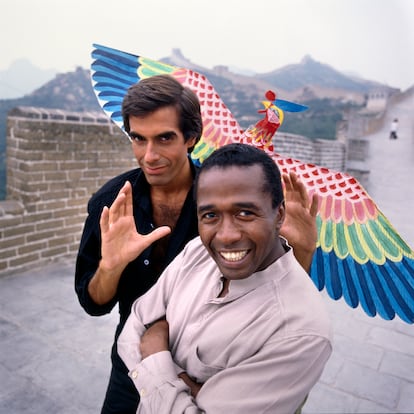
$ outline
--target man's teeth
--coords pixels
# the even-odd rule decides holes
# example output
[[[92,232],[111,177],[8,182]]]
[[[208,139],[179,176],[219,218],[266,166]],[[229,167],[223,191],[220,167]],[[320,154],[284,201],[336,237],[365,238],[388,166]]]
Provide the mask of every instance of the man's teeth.
[[[233,262],[238,261],[244,258],[247,254],[247,250],[243,251],[233,252],[222,252],[220,253],[223,258],[228,261],[232,261]]]

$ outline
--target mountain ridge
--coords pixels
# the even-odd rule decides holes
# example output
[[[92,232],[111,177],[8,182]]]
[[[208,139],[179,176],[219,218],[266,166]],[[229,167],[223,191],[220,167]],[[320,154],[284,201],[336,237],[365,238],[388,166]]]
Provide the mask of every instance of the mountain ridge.
[[[31,93],[55,77],[58,72],[56,69],[42,69],[33,64],[31,61],[25,58],[21,58],[12,62],[8,68],[4,70],[0,70],[0,99],[16,99]]]
[[[267,73],[250,76],[232,72],[225,64],[209,69],[192,62],[182,54],[180,49],[173,49],[172,54],[159,60],[169,64],[195,70],[206,75],[243,129],[259,120],[257,110],[261,109],[261,103],[267,90],[271,89],[275,91],[279,98],[294,101],[308,105],[309,109],[303,113],[293,115],[285,118],[281,131],[299,134],[312,138],[335,139],[336,123],[341,119],[343,111],[353,107],[362,107],[371,88],[382,90],[389,94],[396,93],[400,89],[387,87],[376,82],[351,78],[327,65],[316,61],[307,55],[299,64],[291,64]],[[56,74],[53,78],[29,94],[13,99],[0,99],[0,200],[5,196],[5,165],[6,127],[7,113],[13,108],[19,106],[33,106],[66,110],[79,112],[101,110],[92,87],[89,70],[78,66],[74,71]]]

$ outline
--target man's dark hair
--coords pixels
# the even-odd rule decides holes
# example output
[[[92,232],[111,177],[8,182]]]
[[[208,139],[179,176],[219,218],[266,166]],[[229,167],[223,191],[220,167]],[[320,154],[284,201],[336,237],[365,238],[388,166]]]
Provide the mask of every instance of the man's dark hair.
[[[262,150],[247,144],[236,143],[223,146],[215,151],[203,162],[196,178],[194,189],[196,198],[199,178],[204,172],[216,167],[223,169],[234,166],[239,167],[249,167],[257,164],[261,166],[266,180],[262,183],[257,183],[258,187],[260,184],[264,193],[270,194],[272,201],[272,207],[275,208],[284,201],[283,189],[280,171],[275,162]]]
[[[173,106],[177,109],[179,120],[179,127],[184,137],[185,142],[193,138],[198,142],[202,134],[202,119],[201,115],[200,104],[196,94],[190,89],[184,86],[174,78],[168,75],[157,75],[143,79],[129,88],[123,99],[122,108],[122,114],[125,131],[129,134],[130,130],[129,117],[134,116],[142,117],[148,115],[161,108]],[[194,147],[189,149],[190,153]]]

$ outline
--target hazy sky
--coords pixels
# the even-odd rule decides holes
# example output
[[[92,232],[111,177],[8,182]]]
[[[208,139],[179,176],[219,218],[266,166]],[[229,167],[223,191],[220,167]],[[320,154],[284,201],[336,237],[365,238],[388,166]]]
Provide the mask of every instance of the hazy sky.
[[[155,59],[170,55],[172,48],[180,48],[183,54],[193,62],[209,68],[221,64],[252,70],[260,73],[270,71],[291,63],[298,63],[306,54],[343,72],[352,72],[366,78],[404,89],[414,84],[414,0],[205,0],[155,0],[151,1],[127,0],[2,0],[0,18],[1,70],[7,69],[14,60],[27,57],[33,64],[44,69],[56,69],[62,72],[73,70],[77,66],[90,67],[92,43],[98,43]]]

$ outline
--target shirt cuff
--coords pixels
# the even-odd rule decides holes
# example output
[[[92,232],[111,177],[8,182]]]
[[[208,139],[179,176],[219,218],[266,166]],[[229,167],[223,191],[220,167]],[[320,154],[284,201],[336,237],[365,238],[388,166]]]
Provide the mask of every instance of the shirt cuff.
[[[172,384],[178,380],[178,373],[183,372],[183,370],[176,364],[175,364],[169,351],[161,351],[147,357],[137,364],[135,368],[130,371],[129,375],[142,398],[150,394],[155,390],[159,388],[166,383]]]

